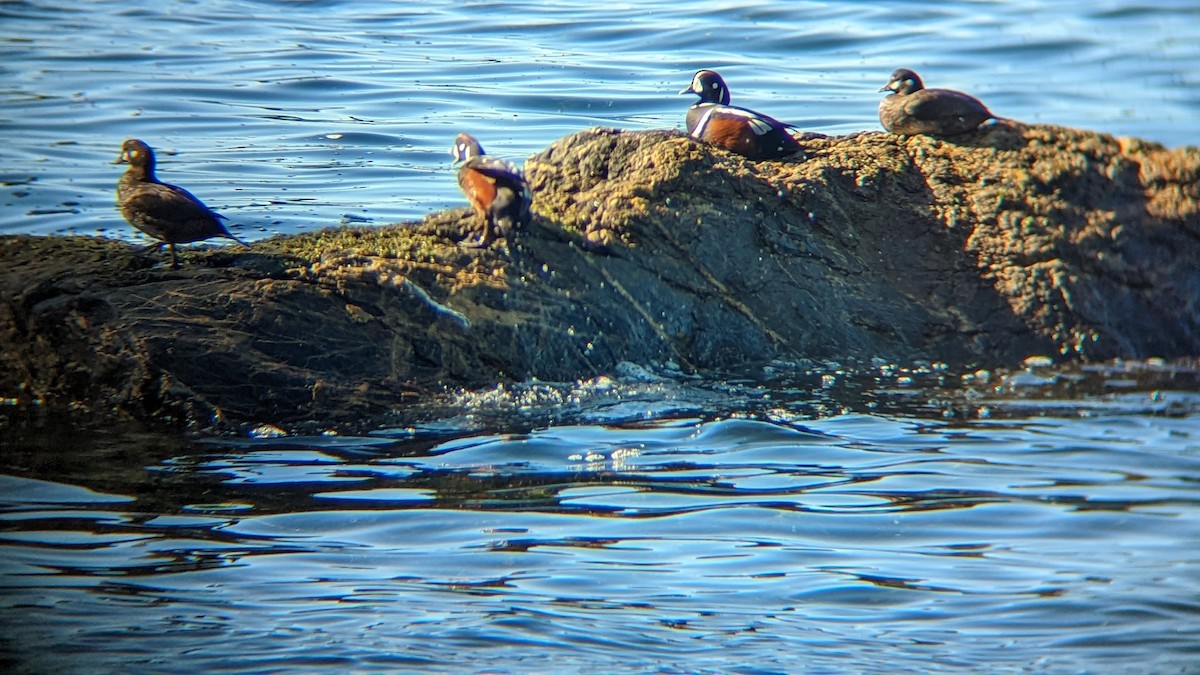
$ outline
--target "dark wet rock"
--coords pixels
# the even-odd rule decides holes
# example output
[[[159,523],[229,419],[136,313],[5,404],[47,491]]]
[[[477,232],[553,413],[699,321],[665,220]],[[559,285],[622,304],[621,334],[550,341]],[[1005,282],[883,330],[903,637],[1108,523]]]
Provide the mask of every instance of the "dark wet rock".
[[[361,424],[453,386],[478,386],[506,379],[574,380],[612,371],[620,362],[667,363],[705,374],[747,372],[773,360],[834,359],[935,360],[958,365],[1012,364],[1033,353],[1082,360],[1200,355],[1200,153],[1052,126],[993,125],[949,141],[875,133],[803,139],[806,162],[753,162],[671,132],[588,131],[561,139],[525,164],[535,195],[533,223],[504,246],[468,250],[456,244],[473,222],[468,209],[439,212],[418,223],[388,227],[331,229],[256,243],[253,249],[205,248],[187,252],[191,264],[167,270],[126,243],[90,238],[0,237],[0,395],[17,400],[6,408],[11,419],[39,407],[102,418],[130,418],[177,426],[320,420],[332,427]]]

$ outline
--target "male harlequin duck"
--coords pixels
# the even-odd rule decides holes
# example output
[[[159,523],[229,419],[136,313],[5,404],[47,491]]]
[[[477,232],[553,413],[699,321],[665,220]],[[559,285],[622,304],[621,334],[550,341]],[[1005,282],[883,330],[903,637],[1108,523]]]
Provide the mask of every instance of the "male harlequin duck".
[[[790,134],[786,125],[774,119],[750,110],[730,105],[730,92],[719,74],[710,70],[701,70],[694,75],[690,87],[680,90],[680,94],[693,93],[700,96],[700,100],[688,109],[686,121],[689,135],[701,141],[722,147],[752,159],[777,159],[798,153],[803,149],[795,138]]]
[[[484,151],[478,141],[467,133],[461,133],[456,138],[451,153],[456,164],[461,162],[457,176],[460,187],[476,213],[483,221],[483,229],[479,241],[470,246],[482,248],[488,246],[497,235],[506,239],[519,226],[529,225],[531,217],[532,194],[522,171],[512,162],[485,155]]]
[[[898,69],[893,72],[889,81],[880,91],[893,91],[879,103],[879,118],[884,128],[889,132],[906,135],[925,134],[939,136],[951,136],[965,133],[975,129],[988,119],[998,119],[978,99],[961,92],[944,89],[925,89],[921,79],[915,72],[907,69]]]
[[[125,219],[137,229],[161,241],[151,247],[160,249],[164,242],[169,246],[172,270],[178,267],[175,244],[194,242],[216,237],[229,238],[247,247],[246,243],[232,235],[220,221],[225,218],[210,209],[185,189],[160,182],[155,175],[155,157],[152,149],[141,140],[129,139],[124,142],[117,164],[129,164],[129,168],[120,178],[117,188],[118,204]]]

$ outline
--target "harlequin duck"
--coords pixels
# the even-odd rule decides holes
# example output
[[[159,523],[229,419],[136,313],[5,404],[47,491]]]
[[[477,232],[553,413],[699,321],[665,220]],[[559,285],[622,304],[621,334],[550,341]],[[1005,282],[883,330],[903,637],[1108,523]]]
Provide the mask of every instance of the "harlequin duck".
[[[892,91],[879,104],[879,117],[884,129],[895,134],[912,135],[923,134],[939,136],[951,136],[965,133],[975,129],[988,119],[998,119],[978,99],[961,92],[944,89],[925,89],[922,81],[916,73],[908,69],[898,69],[893,72],[889,81],[880,91]]]
[[[220,221],[225,218],[210,209],[185,189],[158,181],[155,172],[155,157],[152,149],[143,140],[129,139],[124,142],[117,164],[129,164],[129,168],[120,178],[117,188],[118,204],[125,219],[135,228],[160,241],[151,247],[158,249],[165,242],[170,248],[172,270],[178,267],[175,244],[189,243],[216,237],[229,238],[247,247],[247,244],[230,233]]]
[[[469,246],[482,248],[488,246],[497,235],[507,239],[517,226],[529,225],[531,217],[532,194],[522,171],[512,162],[494,157],[486,156],[479,142],[469,134],[461,133],[456,138],[451,151],[455,164],[462,162],[457,175],[459,185],[476,213],[483,221],[483,229],[479,241]]]
[[[689,135],[701,141],[721,147],[752,159],[778,159],[800,152],[802,148],[795,138],[788,132],[788,126],[777,120],[747,109],[730,105],[730,92],[719,74],[710,70],[700,70],[694,76],[690,87],[680,90],[680,94],[693,93],[700,96],[700,100],[688,109],[686,120]]]

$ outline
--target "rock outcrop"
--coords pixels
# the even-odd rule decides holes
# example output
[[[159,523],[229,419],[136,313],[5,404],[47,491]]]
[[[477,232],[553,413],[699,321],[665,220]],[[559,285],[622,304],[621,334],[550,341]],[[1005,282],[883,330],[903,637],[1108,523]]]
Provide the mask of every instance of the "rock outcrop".
[[[437,213],[420,222],[387,227],[339,228],[257,242],[252,249],[199,249],[185,254],[183,269],[172,271],[127,243],[85,237],[0,237],[0,394],[11,417],[33,406],[95,419],[130,418],[174,426],[323,419],[334,426],[372,419],[450,386],[477,386],[503,379],[569,380],[609,372],[621,361],[670,363],[700,373],[743,373],[773,360],[836,359],[936,360],[954,365],[1014,363],[1034,353],[1090,360],[1200,355],[1200,150],[1174,149],[1067,128],[1000,123],[952,141],[874,133],[804,140],[806,161],[754,163],[671,132],[587,131],[561,139],[525,164],[535,195],[535,223],[512,242],[481,250],[457,246],[475,227],[467,208]]]

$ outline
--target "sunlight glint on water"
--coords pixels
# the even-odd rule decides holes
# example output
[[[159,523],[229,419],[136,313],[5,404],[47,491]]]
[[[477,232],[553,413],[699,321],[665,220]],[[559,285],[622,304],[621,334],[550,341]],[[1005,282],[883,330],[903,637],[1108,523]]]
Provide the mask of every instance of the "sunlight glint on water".
[[[835,377],[797,403],[794,392],[745,385],[626,383],[461,393],[458,416],[362,438],[295,438],[265,430],[259,438],[194,442],[47,431],[36,439],[0,439],[0,665],[16,672],[350,670],[655,671],[996,672],[1174,672],[1194,669],[1200,654],[1197,398],[1193,392],[1110,392],[1090,400],[1021,396],[1048,379],[1014,378],[1004,396],[978,402],[966,381],[957,393],[897,384],[851,397]],[[120,140],[140,136],[159,150],[162,178],[184,185],[231,218],[249,239],[343,224],[384,224],[462,205],[445,150],[458,131],[472,131],[493,154],[520,160],[566,134],[600,124],[630,129],[679,128],[689,100],[676,94],[702,66],[720,69],[738,102],[816,132],[877,130],[878,89],[894,67],[913,67],[932,85],[970,90],[1002,116],[1137,136],[1173,146],[1196,143],[1200,102],[1200,8],[1191,2],[1032,3],[540,3],[189,1],[72,3],[32,0],[0,4],[1,102],[7,142],[0,149],[0,233],[94,233],[137,239],[112,206]],[[914,410],[909,401],[950,400]]]
[[[1145,5],[1006,2],[876,5],[800,3],[494,3],[288,2],[262,1],[75,3],[36,0],[0,7],[0,43],[6,85],[0,92],[9,141],[0,153],[0,232],[91,233],[136,238],[114,210],[112,191],[120,169],[110,166],[124,137],[139,136],[160,151],[162,178],[182,184],[237,224],[235,232],[251,239],[341,224],[386,224],[462,204],[445,152],[457,132],[471,130],[491,153],[520,160],[564,135],[598,125],[633,129],[680,128],[689,99],[676,94],[700,67],[718,68],[730,84],[736,101],[808,130],[831,134],[880,129],[875,111],[886,75],[899,65],[918,69],[929,83],[977,93],[998,114],[1025,121],[1063,124],[1180,145],[1196,143],[1200,60],[1200,7],[1181,1]]]
[[[560,426],[530,433],[456,438],[278,439],[202,445],[147,468],[156,489],[136,498],[16,477],[3,478],[5,605],[9,649],[40,669],[98,664],[247,669],[316,666],[432,666],[499,658],[498,670],[581,669],[597,661],[633,668],[734,669],[740,667],[795,669],[802,651],[808,667],[886,672],[962,668],[1158,671],[1194,660],[1200,604],[1192,591],[1200,556],[1188,543],[1200,537],[1200,454],[1194,417],[1049,418],[953,424],[881,415],[853,414],[786,425],[739,418],[660,420],[617,426]]]

